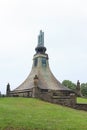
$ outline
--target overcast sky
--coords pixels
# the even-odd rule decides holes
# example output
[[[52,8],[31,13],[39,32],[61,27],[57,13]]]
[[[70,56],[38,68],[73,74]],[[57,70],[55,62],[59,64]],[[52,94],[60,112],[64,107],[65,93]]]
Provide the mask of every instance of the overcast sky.
[[[37,37],[41,28],[44,31],[45,35],[45,47],[47,48],[47,52],[49,56],[49,62],[51,70],[57,79],[62,82],[62,81],[66,79],[73,81],[75,84],[79,79],[81,83],[83,82],[87,82],[87,0],[0,0],[0,91],[5,94],[7,82],[8,83],[9,82],[11,86],[11,89],[13,89],[20,85],[27,77],[31,71],[33,55],[35,54],[35,48],[37,45]]]

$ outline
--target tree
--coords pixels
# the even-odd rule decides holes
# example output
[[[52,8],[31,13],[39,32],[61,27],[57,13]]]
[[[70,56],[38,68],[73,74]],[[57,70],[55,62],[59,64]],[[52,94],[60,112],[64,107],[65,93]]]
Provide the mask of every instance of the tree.
[[[75,91],[76,89],[76,84],[75,84],[71,81],[67,80],[64,80],[62,83],[63,85]]]

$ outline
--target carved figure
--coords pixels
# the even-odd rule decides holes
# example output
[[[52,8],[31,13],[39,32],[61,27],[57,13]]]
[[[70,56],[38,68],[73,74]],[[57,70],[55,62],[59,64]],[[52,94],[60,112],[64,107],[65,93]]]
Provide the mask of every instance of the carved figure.
[[[40,32],[40,33],[38,37],[38,46],[44,46],[44,31],[43,33],[41,29]]]

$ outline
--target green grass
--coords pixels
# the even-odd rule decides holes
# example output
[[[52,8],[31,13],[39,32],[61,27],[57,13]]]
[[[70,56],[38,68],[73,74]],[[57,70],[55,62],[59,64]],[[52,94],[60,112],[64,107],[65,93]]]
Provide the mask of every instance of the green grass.
[[[28,98],[0,98],[0,130],[87,130],[87,112],[78,110],[76,110],[69,108],[58,105],[45,102],[38,99]]]
[[[87,98],[82,98],[78,97],[77,99],[77,103],[83,103],[87,104]]]

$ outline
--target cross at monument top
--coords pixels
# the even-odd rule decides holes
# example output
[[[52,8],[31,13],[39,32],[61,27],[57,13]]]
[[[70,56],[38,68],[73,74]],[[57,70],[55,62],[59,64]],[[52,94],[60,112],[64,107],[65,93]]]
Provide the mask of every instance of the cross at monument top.
[[[38,46],[44,46],[44,31],[43,33],[41,29],[40,31],[40,34],[38,36]]]

